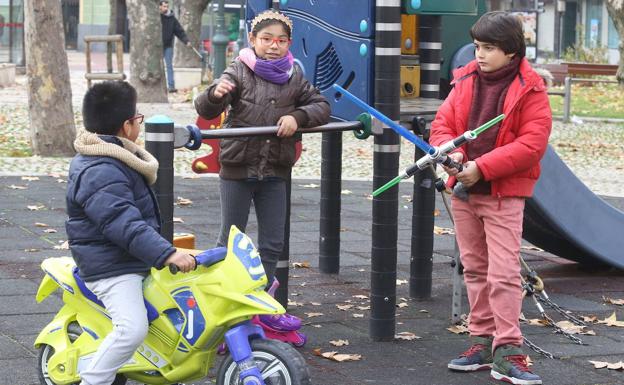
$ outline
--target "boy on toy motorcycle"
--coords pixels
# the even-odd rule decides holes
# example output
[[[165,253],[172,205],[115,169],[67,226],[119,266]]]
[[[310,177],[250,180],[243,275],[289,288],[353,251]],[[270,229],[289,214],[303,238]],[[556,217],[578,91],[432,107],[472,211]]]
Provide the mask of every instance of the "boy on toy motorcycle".
[[[66,199],[68,217],[66,228],[71,253],[87,286],[104,304],[112,320],[113,330],[103,341],[87,368],[81,372],[82,385],[110,385],[114,381],[117,370],[129,359],[148,333],[148,319],[144,304],[142,283],[152,267],[159,268],[175,263],[183,273],[195,268],[195,261],[191,255],[179,252],[159,234],[160,220],[155,196],[149,186],[156,181],[158,162],[152,155],[135,144],[144,116],[136,111],[137,93],[131,85],[122,81],[108,81],[96,84],[88,90],[83,99],[83,114],[85,130],[80,133],[74,143],[77,153],[70,166]]]

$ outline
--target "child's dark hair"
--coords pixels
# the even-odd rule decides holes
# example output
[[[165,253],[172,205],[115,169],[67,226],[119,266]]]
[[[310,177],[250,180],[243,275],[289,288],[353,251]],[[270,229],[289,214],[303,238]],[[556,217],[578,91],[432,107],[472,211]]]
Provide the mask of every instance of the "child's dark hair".
[[[525,56],[526,48],[522,24],[518,17],[503,11],[496,11],[486,13],[480,17],[478,21],[473,25],[470,31],[470,36],[475,40],[486,43],[490,43],[500,48],[505,54],[514,53],[521,58]]]
[[[291,28],[286,22],[281,20],[278,18],[265,18],[255,23],[254,25],[252,21],[252,28],[251,33],[253,36],[257,36],[257,33],[261,30],[271,25],[282,25],[287,34],[289,39],[292,37],[291,34],[292,33]],[[277,10],[273,9],[269,9],[262,12],[257,15],[256,18],[261,18],[272,14],[279,15],[288,21],[287,17]]]
[[[94,84],[86,93],[83,99],[83,105],[82,109],[84,124],[87,131],[104,135],[116,135],[122,127],[125,121],[135,116],[136,110],[137,94],[135,89],[128,83],[124,81],[106,81]]]

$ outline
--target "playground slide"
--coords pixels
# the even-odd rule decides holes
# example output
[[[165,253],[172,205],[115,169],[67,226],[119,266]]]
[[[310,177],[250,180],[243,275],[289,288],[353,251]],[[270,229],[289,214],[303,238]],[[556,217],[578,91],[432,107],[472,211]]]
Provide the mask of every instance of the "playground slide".
[[[558,156],[550,146],[541,162],[542,174],[535,188],[534,196],[526,202],[523,237],[533,244],[555,255],[589,266],[608,265],[624,270],[624,213],[607,203],[590,191],[572,172]]]

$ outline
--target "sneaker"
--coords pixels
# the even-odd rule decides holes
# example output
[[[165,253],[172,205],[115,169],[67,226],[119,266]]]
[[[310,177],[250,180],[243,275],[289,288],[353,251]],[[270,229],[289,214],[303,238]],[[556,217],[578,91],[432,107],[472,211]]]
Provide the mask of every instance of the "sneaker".
[[[531,372],[527,363],[526,357],[520,348],[512,345],[504,345],[497,348],[494,355],[494,363],[491,372],[491,377],[497,380],[501,380],[512,384],[527,385],[537,385],[542,384],[541,378],[537,375]]]
[[[450,369],[455,371],[470,372],[485,370],[492,368],[492,353],[491,349],[493,338],[491,337],[471,337],[473,344],[468,350],[463,353],[457,358],[450,361],[447,366]]]
[[[173,88],[172,89],[168,89],[168,92],[171,93],[176,93],[177,91],[177,89]]]

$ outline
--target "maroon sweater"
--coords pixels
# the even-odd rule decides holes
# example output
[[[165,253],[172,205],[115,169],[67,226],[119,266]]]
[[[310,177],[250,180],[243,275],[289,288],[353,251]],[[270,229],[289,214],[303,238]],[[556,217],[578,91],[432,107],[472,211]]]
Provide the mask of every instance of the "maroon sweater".
[[[468,129],[472,130],[492,119],[502,113],[505,99],[509,86],[519,71],[520,58],[516,55],[509,64],[493,72],[483,72],[477,66],[477,76],[474,82],[472,103],[468,123]],[[484,132],[475,140],[466,144],[466,151],[468,156],[468,160],[474,160],[482,155],[491,151],[495,146],[500,124],[499,123]],[[470,193],[485,194],[491,194],[491,188],[490,183],[482,179],[469,189]]]

